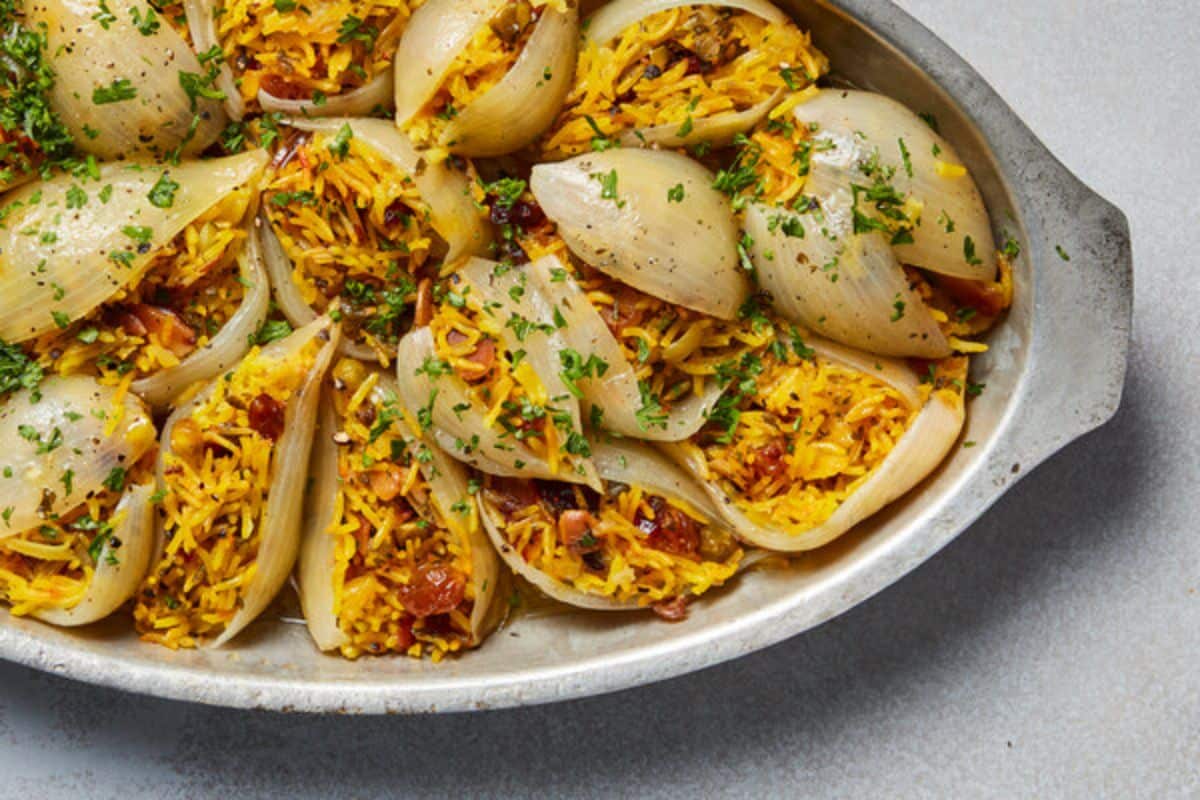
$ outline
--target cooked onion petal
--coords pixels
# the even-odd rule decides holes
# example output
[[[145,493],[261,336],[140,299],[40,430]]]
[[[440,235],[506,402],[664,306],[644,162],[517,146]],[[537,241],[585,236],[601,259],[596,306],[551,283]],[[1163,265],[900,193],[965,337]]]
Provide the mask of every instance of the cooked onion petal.
[[[211,52],[215,48],[220,49],[216,23],[219,6],[217,0],[183,0],[183,5],[191,38],[196,52],[203,53]],[[218,67],[218,74],[214,83],[216,87],[224,96],[224,108],[229,118],[241,122],[245,113],[245,106],[231,68],[227,62],[223,61]]]
[[[636,372],[625,356],[621,346],[583,290],[558,259],[552,255],[531,263],[527,268],[535,285],[552,306],[557,306],[566,324],[561,333],[566,342],[586,360],[593,355],[608,366],[603,375],[581,378],[577,384],[584,396],[586,410],[599,409],[602,413],[602,424],[609,431],[650,441],[675,441],[687,438],[696,432],[704,423],[707,412],[723,392],[716,380],[710,380],[705,392],[699,395],[692,394],[665,412],[665,424],[647,426],[638,417],[643,404]]]
[[[251,340],[267,318],[270,305],[270,281],[265,267],[254,218],[248,222],[250,229],[245,245],[238,256],[240,279],[246,291],[239,307],[207,344],[187,356],[178,364],[136,381],[130,388],[155,409],[164,408],[186,388],[199,381],[206,380],[233,367],[249,349]]]
[[[188,94],[180,78],[187,73],[200,82],[207,72],[180,34],[166,23],[147,34],[134,23],[133,13],[153,13],[145,2],[74,0],[33,0],[26,4],[31,25],[44,26],[47,58],[57,77],[49,93],[51,105],[71,132],[78,148],[105,159],[163,156],[179,148],[184,156],[199,153],[215,141],[227,121],[219,102]],[[130,95],[127,99],[111,100],[116,88],[116,96]]]
[[[751,242],[749,251],[758,273],[760,285],[770,293],[780,314],[825,336],[864,350],[885,355],[936,358],[950,355],[950,345],[920,296],[913,290],[886,237],[878,231],[854,233],[850,219],[852,201],[848,192],[839,190],[821,199],[821,222],[812,213],[801,215],[754,201],[745,209],[743,225]],[[797,223],[804,232],[800,237],[786,222]]]
[[[578,156],[559,163],[537,165],[533,169],[529,186],[546,215],[557,224],[559,235],[579,258],[613,277],[667,301],[724,319],[733,319],[749,292],[749,281],[738,263],[737,229],[728,199],[712,187],[713,176],[703,166],[678,153],[653,150],[617,149]]]
[[[115,508],[112,517],[117,522],[97,554],[95,570],[80,601],[69,608],[46,608],[33,612],[33,616],[49,623],[61,626],[79,626],[92,623],[106,617],[115,611],[132,596],[145,576],[154,547],[154,483],[147,483],[129,487]]]
[[[47,516],[65,513],[99,490],[115,468],[130,468],[154,445],[155,431],[149,414],[139,398],[110,386],[103,386],[85,376],[46,378],[35,392],[26,389],[13,394],[0,409],[0,441],[7,442],[8,454],[0,460],[4,477],[0,477],[0,540],[38,526]]]
[[[387,109],[392,102],[394,93],[393,80],[394,73],[389,70],[377,76],[364,85],[355,89],[327,97],[319,105],[311,100],[293,100],[276,97],[262,88],[258,93],[259,104],[266,112],[277,112],[295,116],[322,117],[342,117],[365,116],[379,109]]]
[[[451,456],[491,474],[518,477],[536,477],[582,483],[595,487],[599,481],[589,457],[574,456],[575,470],[564,464],[556,471],[547,459],[497,425],[486,424],[487,409],[469,394],[467,384],[453,372],[431,377],[422,366],[437,358],[432,334],[428,328],[414,329],[401,340],[397,357],[399,395],[407,408],[425,411],[432,424],[431,435]],[[579,404],[562,380],[559,353],[568,347],[553,323],[553,310],[542,294],[523,287],[524,273],[513,268],[498,276],[495,262],[472,258],[458,273],[470,293],[492,314],[502,328],[500,347],[508,352],[524,351],[523,359],[542,382],[552,407],[568,416],[572,432],[582,432]],[[507,321],[517,316],[537,325],[520,338]]]
[[[209,646],[218,647],[227,642],[253,621],[271,602],[284,584],[296,560],[300,546],[300,527],[310,451],[313,443],[322,378],[336,350],[340,329],[326,317],[322,317],[288,336],[263,348],[258,356],[266,362],[283,360],[302,349],[315,339],[325,339],[302,384],[287,404],[283,432],[275,443],[269,494],[259,525],[259,542],[254,576],[242,595],[240,608]],[[189,418],[211,396],[215,384],[211,384],[173,412],[164,425],[161,437],[163,443],[159,458],[159,483],[163,483],[164,458],[171,452],[172,433],[179,421]],[[163,519],[159,518],[156,532],[156,551],[151,563],[159,562],[164,550],[166,535]]]
[[[335,597],[332,577],[336,562],[336,538],[328,532],[334,518],[341,479],[338,473],[338,446],[332,437],[338,427],[332,400],[326,393],[322,402],[319,424],[310,467],[310,482],[298,572],[301,603],[310,633],[322,651],[335,650],[348,643],[350,638],[340,628],[335,610]],[[430,500],[438,517],[463,545],[470,547],[472,564],[471,581],[474,588],[474,602],[470,624],[473,647],[483,641],[496,617],[491,613],[498,580],[498,559],[474,514],[467,520],[453,508],[469,497],[468,480],[461,464],[449,457],[428,437],[412,438],[405,436],[409,451],[430,486]],[[376,403],[398,395],[395,381],[382,375],[372,394]],[[423,443],[425,458],[415,458],[415,450]]]
[[[85,183],[86,202],[79,208],[67,198],[78,182],[68,174],[26,187],[5,198],[12,210],[0,235],[0,339],[19,343],[83,318],[143,272],[156,251],[227,194],[255,180],[267,162],[264,151],[253,151],[238,155],[204,162],[187,162],[171,167],[113,163],[100,166],[100,181]],[[170,204],[154,205],[150,199],[151,190],[164,174],[177,185]]]
[[[852,184],[870,186],[881,169],[891,176],[885,180],[902,195],[910,197],[922,206],[919,223],[911,231],[913,241],[895,246],[901,262],[939,273],[974,280],[994,280],[997,271],[996,250],[989,217],[980,193],[953,147],[914,112],[896,101],[876,93],[846,90],[823,90],[814,98],[795,107],[793,115],[802,126],[813,128],[812,138],[822,146],[813,147],[807,193],[821,197]],[[873,165],[873,176],[864,174],[863,164]]]
[[[941,389],[934,392],[882,463],[823,523],[803,531],[794,531],[778,526],[760,524],[741,511],[734,496],[727,494],[707,468],[706,458],[692,442],[662,445],[665,452],[700,481],[717,507],[742,540],[752,545],[779,552],[796,552],[814,549],[827,544],[915,487],[941,463],[959,436],[965,417],[962,394],[948,389]],[[868,367],[871,375],[893,387],[910,401],[918,398],[919,376],[903,362],[858,354],[816,339],[804,340],[821,356],[858,368]]]

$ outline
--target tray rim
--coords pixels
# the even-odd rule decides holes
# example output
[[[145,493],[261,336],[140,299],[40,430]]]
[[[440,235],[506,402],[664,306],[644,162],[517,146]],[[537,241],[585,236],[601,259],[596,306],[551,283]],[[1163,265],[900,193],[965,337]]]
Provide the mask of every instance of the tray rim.
[[[1133,269],[1128,221],[1121,212],[1079,181],[1039,140],[977,72],[940,39],[894,3],[875,0],[827,0],[817,5],[848,15],[923,71],[977,127],[999,166],[998,172],[1029,222],[1026,246],[1031,263],[1047,265],[1053,243],[1066,242],[1077,264],[1055,280],[1091,290],[1091,313],[1049,326],[1040,276],[1027,372],[1006,409],[985,462],[961,476],[900,535],[894,537],[871,556],[825,580],[806,603],[797,595],[669,641],[651,644],[616,656],[601,654],[564,665],[523,670],[511,675],[471,677],[424,676],[419,684],[392,685],[380,682],[316,681],[275,676],[229,676],[198,667],[172,667],[114,659],[49,641],[0,621],[0,658],[77,680],[159,697],[223,706],[309,712],[370,713],[416,713],[473,710],[537,704],[606,693],[688,673],[759,650],[826,622],[893,584],[952,541],[1037,464],[1111,418],[1119,406],[1127,362],[1132,319]],[[1038,399],[1054,396],[1048,375],[1082,351],[1087,372],[1069,409]],[[1009,464],[1021,464],[1020,475],[1009,475]],[[1072,348],[1059,345],[1065,331]]]

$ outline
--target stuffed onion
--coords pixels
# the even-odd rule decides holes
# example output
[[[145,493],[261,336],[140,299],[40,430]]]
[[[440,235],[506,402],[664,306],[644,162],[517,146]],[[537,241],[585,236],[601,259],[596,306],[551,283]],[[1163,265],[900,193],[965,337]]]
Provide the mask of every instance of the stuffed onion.
[[[316,420],[321,381],[337,346],[338,328],[326,318],[321,318],[284,339],[251,351],[238,367],[214,381],[171,415],[164,428],[158,471],[162,497],[158,523],[158,544],[150,571],[139,593],[133,619],[143,639],[172,648],[221,645],[234,637],[264,610],[287,580],[300,546],[301,503]]]
[[[0,265],[12,267],[0,273],[0,338],[19,343],[47,372],[65,375],[88,374],[109,385],[127,384],[155,405],[162,406],[191,382],[209,377],[235,363],[266,316],[270,287],[256,247],[246,246],[253,213],[257,177],[266,159],[262,152],[253,152],[212,162],[188,162],[178,166],[108,165],[100,169],[100,183],[84,186],[67,175],[16,193],[8,229],[0,232]]]
[[[668,147],[701,144],[727,144],[735,135],[754,127],[789,90],[803,89],[828,71],[827,59],[811,45],[810,37],[766,0],[698,3],[681,0],[619,0],[604,6],[588,20],[573,85],[562,113],[542,147],[551,158],[575,155],[618,142],[626,146],[653,145]]]
[[[48,378],[38,387],[13,394],[0,411],[0,434],[9,445],[0,480],[0,594],[16,616],[30,615],[54,624],[69,626],[87,624],[111,614],[133,594],[145,573],[153,547],[153,510],[149,501],[154,491],[154,428],[144,405],[127,393],[100,385],[88,378]]]
[[[398,340],[430,306],[430,290],[444,263],[485,250],[491,236],[473,201],[467,177],[445,164],[428,164],[390,123],[379,120],[332,119],[311,121],[293,120],[279,146],[264,191],[264,252],[280,309],[294,325],[303,325],[325,312],[341,316],[345,354],[389,364]]]
[[[544,480],[486,477],[478,501],[487,530],[502,558],[513,570],[552,597],[576,607],[603,610],[651,608],[666,619],[677,620],[685,616],[687,602],[736,575],[746,554],[702,490],[678,468],[647,446],[629,442],[597,443],[594,457],[604,484],[600,491],[576,484]]]
[[[888,98],[864,92],[826,90],[799,96],[743,144],[735,165],[725,172],[727,186],[745,206],[744,225],[761,286],[772,294],[778,310],[792,320],[845,344],[884,355],[934,358],[986,349],[965,339],[987,329],[1012,300],[1009,256],[996,253],[987,214],[977,189],[950,145],[914,114]]]
[[[595,485],[599,482],[590,459],[590,443],[583,433],[579,403],[572,381],[606,368],[595,360],[563,366],[563,354],[569,350],[544,296],[532,289],[524,269],[473,258],[449,278],[428,326],[413,331],[401,341],[397,358],[399,391],[405,406],[416,411],[420,424],[449,455],[489,473],[522,477],[539,477]]]
[[[225,64],[218,85],[228,96],[226,104],[231,116],[240,120],[245,113],[261,110],[313,116],[364,115],[389,107],[392,97],[393,62],[398,42],[420,0],[367,0],[345,3],[326,2],[307,4],[269,0],[184,0],[186,27],[198,52],[219,51]]]
[[[553,121],[570,86],[578,35],[578,14],[575,0],[430,0],[416,12],[397,53],[396,92],[396,122],[420,148],[472,156],[497,156],[516,151],[533,142]]]
[[[742,540],[770,550],[790,552],[814,549],[830,542],[916,485],[943,460],[963,427],[967,359],[959,357],[931,363],[920,373],[905,363],[879,358],[791,332],[783,331],[762,354],[750,354],[724,369],[729,388],[704,428],[687,442],[665,445],[669,453],[704,485],[713,501]]]
[[[417,436],[415,420],[400,406],[393,379],[367,368],[362,362],[343,357],[333,368],[326,386],[311,473],[306,527],[299,564],[300,594],[310,632],[321,650],[336,650],[349,659],[364,654],[399,653],[438,659],[480,643],[496,620],[492,608],[498,581],[497,561],[480,524],[463,467]]]

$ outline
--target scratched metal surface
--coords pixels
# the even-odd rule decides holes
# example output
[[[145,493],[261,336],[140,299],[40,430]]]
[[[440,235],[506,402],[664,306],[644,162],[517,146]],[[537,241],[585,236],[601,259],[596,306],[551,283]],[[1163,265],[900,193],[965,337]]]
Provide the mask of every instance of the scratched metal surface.
[[[901,2],[970,60],[1075,172],[1131,215],[1139,264],[1134,347],[1124,407],[1114,422],[1050,460],[939,556],[881,595],[819,629],[755,655],[685,678],[600,698],[510,712],[411,719],[318,719],[223,711],[141,698],[72,683],[5,665],[0,675],[0,796],[201,796],[217,790],[357,797],[404,793],[589,796],[764,793],[798,788],[826,796],[1194,796],[1200,789],[1195,754],[1200,748],[1200,677],[1194,667],[1200,618],[1200,546],[1197,536],[1200,437],[1179,422],[1200,417],[1195,265],[1200,209],[1191,195],[1200,169],[1190,135],[1200,121],[1191,76],[1200,65],[1200,32],[1187,3],[1156,1],[1152,11],[1117,2],[1009,3],[1002,13],[980,0],[909,0]],[[1171,66],[1157,71],[1115,59],[1112,36],[1120,31],[1123,56]]]

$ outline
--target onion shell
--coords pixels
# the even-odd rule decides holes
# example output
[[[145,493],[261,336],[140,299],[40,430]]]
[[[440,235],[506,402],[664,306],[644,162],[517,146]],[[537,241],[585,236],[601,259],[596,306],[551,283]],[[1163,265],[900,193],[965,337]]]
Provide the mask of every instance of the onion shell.
[[[529,187],[547,216],[557,224],[558,232],[571,251],[583,261],[640,290],[668,301],[722,319],[732,319],[750,292],[749,280],[739,265],[737,250],[738,232],[728,198],[712,188],[713,174],[694,161],[677,153],[653,150],[617,149],[577,156],[562,162],[534,166]],[[674,187],[682,187],[683,199],[677,203],[670,198]]]
[[[256,180],[267,160],[265,152],[259,150],[225,158],[166,167],[132,164],[106,164],[100,167],[100,182],[85,184],[89,200],[80,208],[69,208],[68,192],[77,187],[76,180],[66,174],[21,189],[6,198],[12,210],[0,235],[0,339],[19,343],[86,316],[145,271],[155,252],[228,193]],[[171,204],[164,208],[153,205],[147,197],[164,172],[178,185]],[[121,254],[127,261],[114,261],[112,254]],[[107,203],[100,198],[101,193],[111,193]]]
[[[558,307],[566,323],[561,332],[566,342],[586,359],[592,355],[609,365],[602,376],[584,378],[576,382],[584,396],[586,413],[595,407],[602,412],[603,426],[612,432],[649,441],[674,441],[688,438],[703,425],[708,411],[716,402],[723,391],[716,380],[711,380],[704,394],[690,396],[672,407],[663,426],[643,426],[637,412],[643,405],[635,370],[626,357],[620,344],[579,285],[558,259],[552,255],[532,262],[527,268],[532,279],[551,305]]]
[[[67,609],[48,608],[35,611],[32,615],[48,623],[60,626],[81,626],[103,619],[119,609],[136,591],[147,572],[154,547],[154,504],[151,498],[155,490],[153,481],[128,488],[113,512],[113,517],[120,519],[99,552],[90,582],[79,602]],[[119,548],[115,546],[114,541],[120,542]]]
[[[823,224],[817,224],[812,215],[797,215],[794,211],[771,208],[757,201],[745,209],[743,224],[750,243],[749,252],[757,270],[760,285],[771,294],[776,308],[783,316],[832,339],[860,349],[891,356],[938,358],[950,355],[950,344],[918,294],[913,290],[886,237],[878,231],[854,233],[849,222],[851,201],[847,192],[839,191],[822,199]],[[798,222],[805,231],[803,236],[789,235],[780,218]]]
[[[135,10],[144,16],[152,11],[146,3],[111,0],[106,4],[89,0],[33,0],[26,4],[30,24],[45,27],[47,58],[57,77],[49,92],[49,100],[81,150],[109,160],[146,156],[162,157],[178,149],[183,156],[197,155],[215,141],[227,121],[218,101],[188,95],[181,82],[183,72],[202,77],[206,71],[181,35],[166,23],[147,35],[134,23],[132,15]],[[112,87],[116,81],[127,81],[137,96],[116,103],[96,105],[92,92]]]
[[[217,0],[183,0],[183,5],[191,38],[197,53],[210,52],[214,47],[220,49],[220,43],[217,33],[216,16],[219,12]],[[245,105],[229,64],[223,60],[218,66],[218,74],[214,84],[224,95],[223,108],[230,119],[241,122],[245,114]]]
[[[0,441],[8,442],[9,453],[0,463],[8,477],[0,477],[0,509],[4,509],[0,527],[0,540],[40,525],[44,514],[63,514],[80,504],[84,498],[99,491],[114,468],[130,468],[154,445],[155,433],[150,415],[138,397],[101,384],[86,376],[46,378],[37,389],[40,399],[29,390],[16,391],[0,408]],[[57,490],[63,475],[70,471],[72,490],[69,494]]]
[[[340,481],[338,474],[338,446],[332,437],[339,427],[332,400],[326,392],[323,398],[310,472],[311,487],[307,497],[306,518],[298,570],[300,598],[308,628],[318,647],[323,651],[336,650],[350,641],[341,629],[334,611],[335,601],[331,577],[336,563],[336,539],[328,533],[333,520]],[[451,508],[469,496],[467,478],[463,467],[426,438],[424,442],[430,457],[428,461],[414,458],[430,487],[433,509],[450,531],[471,548],[474,602],[470,623],[472,638],[470,646],[478,646],[486,636],[496,616],[490,612],[497,594],[498,560],[474,515],[466,521]],[[394,380],[382,375],[373,393],[373,400],[380,403],[397,394]],[[423,440],[406,438],[410,454]]]
[[[196,382],[206,380],[233,367],[249,349],[252,338],[266,320],[270,306],[271,285],[264,263],[255,223],[255,219],[252,215],[248,223],[250,230],[246,242],[238,257],[240,276],[246,292],[238,309],[204,347],[190,354],[177,365],[133,382],[130,388],[155,409],[164,408],[185,389]]]
[[[740,539],[749,544],[776,552],[798,552],[815,549],[829,543],[905,494],[927,477],[944,459],[958,438],[965,420],[963,396],[944,389],[934,391],[884,461],[823,523],[798,533],[757,523],[737,508],[735,499],[724,491],[708,470],[705,457],[698,447],[690,442],[661,445],[662,449],[701,484]],[[861,354],[817,339],[805,339],[817,355],[869,373],[895,388],[910,402],[919,401],[919,376],[903,362]]]
[[[362,86],[352,90],[327,97],[318,105],[311,100],[291,100],[277,97],[260,88],[257,96],[259,104],[266,112],[276,112],[296,116],[319,117],[342,117],[365,116],[380,108],[384,108],[392,104],[394,92],[394,72],[389,70],[377,76]]]
[[[287,403],[283,433],[275,443],[269,496],[259,523],[260,535],[254,578],[244,590],[240,608],[221,633],[208,644],[212,647],[219,647],[230,640],[254,620],[271,602],[287,580],[300,550],[300,529],[303,505],[300,500],[304,492],[323,376],[337,348],[340,329],[325,316],[263,348],[258,357],[265,362],[281,361],[319,337],[328,337],[316,355],[305,379]],[[212,394],[216,382],[212,383],[172,413],[163,427],[161,438],[163,443],[158,462],[159,484],[165,485],[163,474],[166,456],[171,453],[172,432],[179,422],[190,417]],[[166,536],[164,520],[160,518],[156,527],[156,551],[151,563],[158,564],[164,551]]]
[[[833,148],[813,147],[807,192],[821,197],[853,183],[869,186],[873,178],[864,175],[861,164],[876,162],[890,173],[888,181],[901,195],[910,196],[924,206],[919,223],[911,230],[912,242],[894,246],[900,261],[938,273],[974,280],[993,280],[997,272],[996,249],[988,213],[975,182],[966,171],[953,147],[914,112],[891,98],[871,92],[846,90],[824,90],[809,100],[796,106],[792,112],[799,125],[815,129],[811,135],[816,142],[833,142]]]

